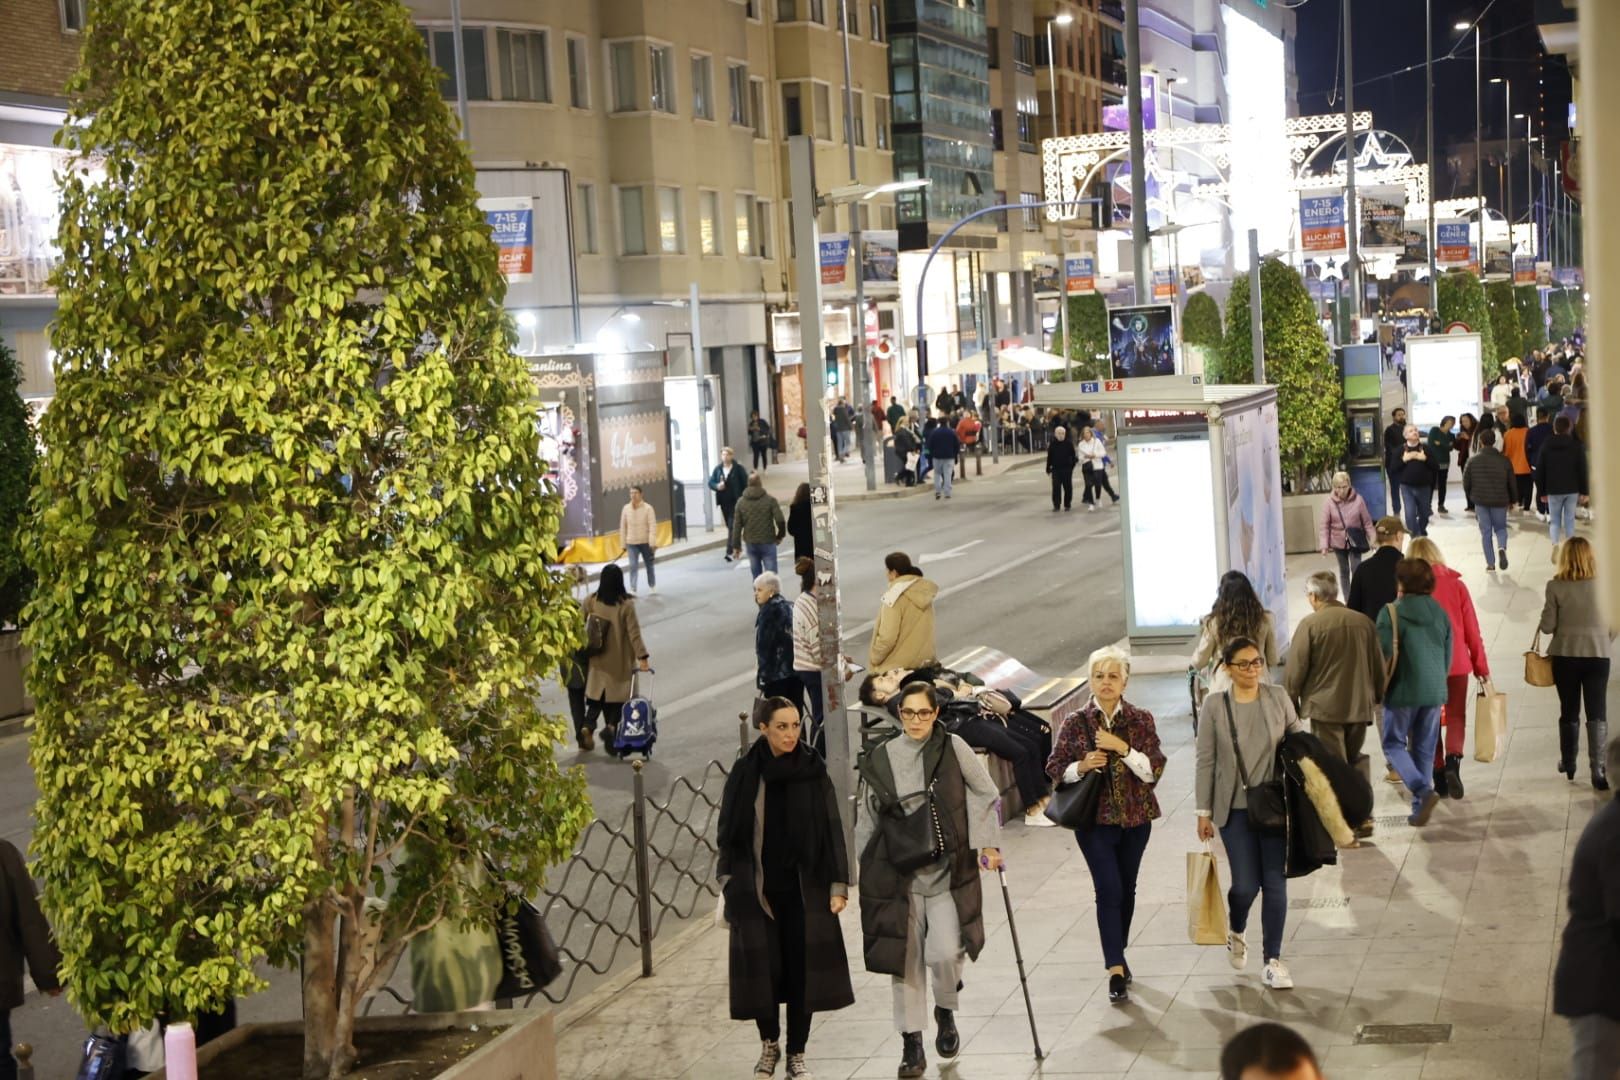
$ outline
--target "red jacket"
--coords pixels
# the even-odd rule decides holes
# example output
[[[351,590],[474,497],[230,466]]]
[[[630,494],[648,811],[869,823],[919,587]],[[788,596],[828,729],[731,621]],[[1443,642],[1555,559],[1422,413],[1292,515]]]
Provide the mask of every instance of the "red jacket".
[[[1436,565],[1432,568],[1436,579],[1433,597],[1446,613],[1452,625],[1452,656],[1449,674],[1454,676],[1472,674],[1482,678],[1489,677],[1489,667],[1474,606],[1471,597],[1458,572],[1448,567]]]
[[[964,447],[971,447],[975,445],[982,426],[978,420],[970,415],[964,415],[957,425],[956,430],[959,439]]]

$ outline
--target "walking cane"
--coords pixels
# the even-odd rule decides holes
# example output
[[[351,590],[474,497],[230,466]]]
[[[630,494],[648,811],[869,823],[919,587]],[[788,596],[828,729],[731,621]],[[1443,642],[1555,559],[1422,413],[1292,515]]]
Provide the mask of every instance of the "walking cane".
[[[1029,1018],[1036,1061],[1044,1060],[1044,1055],[1040,1045],[1030,996],[1010,899],[1004,865],[998,869],[998,875],[1007,913],[1008,924],[1027,1012]]]

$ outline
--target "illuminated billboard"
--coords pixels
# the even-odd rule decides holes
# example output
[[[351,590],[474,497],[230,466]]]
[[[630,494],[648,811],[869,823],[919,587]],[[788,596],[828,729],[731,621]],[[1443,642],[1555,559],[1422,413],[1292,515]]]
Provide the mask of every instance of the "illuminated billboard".
[[[1125,435],[1121,440],[1122,489],[1130,494],[1124,502],[1125,552],[1127,578],[1127,633],[1132,636],[1195,636],[1220,572],[1217,561],[1215,496],[1207,430],[1195,432]]]
[[[1248,246],[1244,239],[1249,229],[1258,229],[1261,252],[1290,248],[1289,234],[1295,205],[1285,132],[1287,100],[1285,49],[1281,40],[1235,8],[1222,5],[1221,13],[1228,41],[1227,55],[1241,60],[1227,64],[1225,78],[1229,108],[1229,183],[1234,260],[1239,270],[1248,270]]]
[[[1477,334],[1446,334],[1423,336],[1408,336],[1405,342],[1409,420],[1425,433],[1447,415],[1458,417],[1464,412],[1480,413],[1483,378],[1481,337]]]

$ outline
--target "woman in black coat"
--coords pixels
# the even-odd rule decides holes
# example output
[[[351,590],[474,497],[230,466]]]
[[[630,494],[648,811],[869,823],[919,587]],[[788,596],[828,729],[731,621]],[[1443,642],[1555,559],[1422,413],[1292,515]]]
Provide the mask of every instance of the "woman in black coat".
[[[800,483],[791,501],[787,519],[787,532],[792,537],[794,546],[794,561],[803,558],[813,558],[813,534],[811,508],[811,489],[809,483]]]
[[[733,1020],[755,1019],[763,1044],[755,1076],[771,1076],[782,1055],[779,1004],[787,1005],[787,1078],[809,1077],[804,1055],[813,1013],[844,1008],[855,1001],[838,917],[846,905],[849,867],[834,790],[821,757],[800,741],[800,711],[786,698],[770,697],[757,704],[753,719],[762,736],[734,765],[723,794],[717,833],[718,873],[730,935],[730,1010]]]

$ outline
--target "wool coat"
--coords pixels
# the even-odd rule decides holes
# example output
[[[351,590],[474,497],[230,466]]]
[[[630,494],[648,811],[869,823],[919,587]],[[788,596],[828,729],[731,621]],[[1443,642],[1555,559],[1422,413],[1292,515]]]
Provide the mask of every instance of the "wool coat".
[[[38,901],[34,884],[21,853],[9,842],[0,840],[0,1007],[8,1011],[24,1003],[24,961],[34,982],[41,990],[59,989],[58,970],[62,960]]]
[[[638,661],[648,655],[640,630],[634,600],[626,598],[615,604],[606,604],[593,595],[585,601],[584,609],[587,619],[594,614],[608,621],[609,625],[604,650],[589,658],[586,679],[586,698],[621,704],[632,696],[633,675]],[[617,723],[616,717],[609,717],[608,722]]]
[[[1305,617],[1295,631],[1286,661],[1284,685],[1300,716],[1316,723],[1369,724],[1382,697],[1384,661],[1372,619],[1335,601]]]

